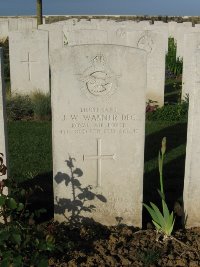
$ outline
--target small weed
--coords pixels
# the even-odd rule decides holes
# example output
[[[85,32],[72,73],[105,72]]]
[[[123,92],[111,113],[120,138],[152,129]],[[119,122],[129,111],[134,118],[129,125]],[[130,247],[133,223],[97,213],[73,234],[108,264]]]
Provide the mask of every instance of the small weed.
[[[34,119],[39,120],[50,120],[51,118],[51,99],[50,94],[46,94],[39,92],[41,91],[35,91],[31,96],[32,106],[33,104]]]
[[[11,96],[7,95],[7,114],[8,120],[30,120],[30,119],[33,115],[33,106],[31,100],[29,96],[25,96],[16,94],[17,95]]]
[[[159,259],[161,253],[159,252],[161,251],[156,251],[152,249],[149,249],[145,251],[138,254],[138,258],[144,265],[142,266],[147,267],[148,267],[153,264],[157,263],[157,262]]]
[[[34,120],[32,119],[39,120],[51,120],[51,99],[50,94],[44,94],[38,91],[29,96],[27,95],[21,95],[19,94],[11,95],[8,91],[6,96],[7,100],[7,112],[8,120]]]

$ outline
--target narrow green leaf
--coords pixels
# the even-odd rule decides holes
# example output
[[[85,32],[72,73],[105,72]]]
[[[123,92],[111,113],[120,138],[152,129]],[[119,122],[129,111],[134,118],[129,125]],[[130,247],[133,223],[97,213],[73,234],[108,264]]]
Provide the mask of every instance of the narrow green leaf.
[[[162,200],[165,200],[165,194],[163,193],[158,189],[157,190]]]
[[[162,214],[158,208],[154,203],[150,202],[150,203],[156,214],[158,218],[157,222],[161,225],[162,228],[165,227],[165,221]]]
[[[158,159],[159,173],[161,173],[162,167],[162,161],[160,152],[159,150]]]
[[[152,221],[155,226],[158,232],[159,230],[160,232],[161,226],[159,224],[152,220]]]
[[[169,230],[169,234],[170,236],[172,232],[174,227],[175,219],[174,217],[174,219],[170,229]]]
[[[163,137],[162,141],[161,152],[163,156],[164,156],[164,155],[166,151],[166,137]]]
[[[162,205],[163,203],[163,211],[164,219],[167,220],[168,220],[168,219],[170,215],[169,210],[165,201],[163,199]]]
[[[158,222],[158,218],[154,210],[149,206],[143,203],[144,207],[146,208],[150,215],[153,220]]]

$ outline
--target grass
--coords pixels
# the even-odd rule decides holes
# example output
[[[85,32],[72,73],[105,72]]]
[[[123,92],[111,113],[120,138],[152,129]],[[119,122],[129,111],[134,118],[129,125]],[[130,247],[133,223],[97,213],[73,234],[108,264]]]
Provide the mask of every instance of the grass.
[[[145,154],[145,173],[147,173],[154,170],[157,166],[157,152],[160,146],[160,142],[163,136],[167,137],[167,151],[168,155],[165,164],[169,163],[178,157],[185,154],[185,150],[186,134],[187,126],[185,122],[180,123],[180,122],[158,121],[147,121],[146,124],[146,131]]]
[[[9,121],[8,124],[8,141],[9,159],[9,164],[10,176],[16,179],[21,181],[25,179],[34,177],[40,174],[48,173],[52,171],[52,151],[51,128],[51,122],[45,121],[39,122],[31,121],[33,122],[13,121]]]
[[[179,80],[175,81],[177,80],[168,80],[167,82],[166,80],[165,87],[165,100],[164,98],[165,103],[176,103],[180,102],[181,98],[181,90],[182,82]]]

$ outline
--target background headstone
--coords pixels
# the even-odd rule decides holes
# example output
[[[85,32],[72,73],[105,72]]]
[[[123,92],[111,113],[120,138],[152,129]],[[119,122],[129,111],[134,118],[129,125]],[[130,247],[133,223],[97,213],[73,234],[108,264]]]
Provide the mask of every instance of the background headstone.
[[[49,93],[49,64],[48,41],[48,32],[39,30],[31,30],[33,31],[13,32],[9,33],[9,45],[10,63],[11,85],[11,92],[14,93],[29,94],[34,91],[38,90],[44,93]]]
[[[189,108],[188,121],[187,144],[186,151],[185,176],[184,183],[184,190],[183,197],[184,207],[186,222],[186,227],[200,227],[200,187],[199,176],[200,154],[200,144],[199,140],[200,126],[200,75],[200,49],[198,49],[195,54],[196,64],[195,68],[193,70],[193,74],[195,77],[195,86],[190,96]]]
[[[49,35],[49,55],[51,55],[54,50],[58,49],[62,49],[67,41],[66,37],[63,32],[63,25],[61,24],[56,24],[52,23],[54,24],[47,24],[39,25],[38,28],[40,30],[44,30],[48,31]]]
[[[168,38],[169,36],[168,27],[167,23],[163,23],[161,24],[155,24],[149,26],[149,28],[148,26],[146,30],[155,31],[153,32],[161,33],[163,35],[164,39],[166,54],[168,53]]]
[[[9,31],[17,31],[28,30],[37,29],[37,19],[35,18],[9,18]]]
[[[3,50],[4,49],[0,48],[0,133],[0,153],[3,153],[4,155],[4,163],[7,167],[8,163],[7,156],[8,155],[7,150],[7,134],[6,119],[6,115],[5,96],[5,92],[4,76],[3,65]],[[7,178],[7,175],[5,176],[0,177],[1,180],[1,178],[3,179]]]
[[[179,27],[181,28],[177,29],[177,46],[176,57],[183,58],[184,56],[184,39],[186,34],[194,33],[198,33],[199,32],[200,34],[200,29],[193,27]],[[187,54],[187,51],[186,52]]]
[[[52,97],[53,147],[53,161],[55,208],[55,219],[61,221],[65,220],[71,216],[75,217],[78,207],[83,211],[79,215],[89,217],[105,225],[115,225],[120,217],[123,223],[141,227],[142,219],[143,166],[144,156],[145,110],[146,70],[146,53],[142,50],[123,46],[111,45],[81,45],[68,47],[55,52],[51,59],[52,73]],[[86,210],[86,205],[93,205],[97,208],[90,213]],[[71,183],[72,173],[75,179],[73,191],[77,198],[73,197]],[[70,161],[70,157],[75,159],[76,172]],[[84,202],[84,196],[88,201]]]
[[[189,34],[185,34],[184,37],[184,47],[183,66],[182,86],[182,98],[183,100],[186,96],[191,94],[192,93],[195,86],[195,76],[194,74],[196,67],[195,51],[198,49],[200,49],[200,33],[191,33]]]
[[[8,24],[8,20],[0,20],[0,41],[4,41],[8,36],[9,32]]]

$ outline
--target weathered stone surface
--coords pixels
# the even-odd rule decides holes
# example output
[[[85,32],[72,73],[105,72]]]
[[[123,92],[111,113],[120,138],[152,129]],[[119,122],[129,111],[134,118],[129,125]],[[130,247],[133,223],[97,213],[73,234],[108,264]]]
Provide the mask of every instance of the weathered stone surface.
[[[167,26],[167,23],[165,23],[162,21],[154,21],[154,25],[158,26],[162,25],[161,26],[166,24]]]
[[[193,27],[181,27],[177,29],[176,37],[177,39],[177,51],[176,55],[178,59],[179,56],[179,58],[183,58],[184,56],[184,39],[186,34],[194,33],[198,33],[199,32],[200,34],[200,29]],[[186,52],[187,54],[187,49]]]
[[[37,19],[35,18],[9,18],[9,31],[17,31],[28,30],[37,29]]]
[[[144,49],[147,53],[147,85],[146,98],[147,102],[150,99],[158,102],[158,105],[162,106],[164,103],[164,93],[165,71],[165,57],[166,49],[168,41],[167,36],[162,33],[153,31],[137,31],[126,26],[120,27],[116,24],[110,27],[108,23],[107,27],[102,27],[102,29],[73,29],[73,31],[69,30],[63,26],[63,32],[65,36],[67,41],[66,45],[89,44],[111,44],[124,45]]]
[[[193,75],[195,80],[195,85],[190,95],[189,109],[188,120],[187,145],[186,150],[185,177],[184,182],[184,192],[183,196],[185,216],[187,218],[186,225],[188,227],[200,227],[200,189],[199,176],[200,154],[200,144],[199,140],[200,124],[200,102],[199,104],[200,96],[200,49],[197,49],[195,55],[196,62],[195,67],[193,71]]]
[[[185,96],[190,95],[193,90],[195,86],[195,77],[194,72],[196,68],[196,64],[195,53],[196,49],[199,49],[200,47],[200,33],[193,33],[189,34],[185,34],[184,37],[184,48],[183,67],[182,87],[182,99],[186,98],[185,97]]]
[[[179,23],[174,22],[170,22],[168,23],[169,31],[169,37],[173,37],[176,41],[178,41],[177,30],[179,29],[183,29],[181,28],[185,29],[190,28],[188,29],[192,28],[192,24],[191,22]]]
[[[153,31],[157,33],[161,33],[162,34],[164,39],[165,47],[166,55],[168,52],[168,40],[169,34],[168,25],[167,23],[164,23],[160,24],[155,24],[151,25],[145,29],[148,30]]]
[[[49,35],[49,54],[50,56],[52,52],[57,49],[62,49],[67,41],[66,37],[63,31],[63,25],[61,24],[53,24],[55,23],[51,24],[39,25],[38,28],[40,30],[44,30],[48,31]]]
[[[8,27],[8,20],[1,20],[0,18],[0,40],[3,41],[8,37],[9,30]]]
[[[7,156],[8,155],[7,150],[7,134],[6,119],[6,115],[5,96],[5,86],[4,82],[3,63],[3,50],[4,49],[0,48],[0,153],[3,153],[4,155],[4,163],[7,167],[8,163]],[[2,177],[4,180],[7,176],[8,175],[0,177],[0,181]]]
[[[71,217],[75,220],[79,220],[81,216],[90,217],[106,225],[115,225],[119,220],[127,225],[141,226],[142,214],[143,170],[145,119],[146,62],[146,53],[142,50],[123,46],[111,45],[82,45],[68,47],[55,52],[51,59],[52,79],[53,151],[53,160],[55,207],[55,219],[61,221]],[[94,205],[97,209],[88,211],[93,207],[89,205]],[[71,157],[77,161],[70,160]]]
[[[146,99],[156,100],[161,107],[164,103],[164,92],[165,70],[165,54],[168,49],[168,33],[164,31],[164,28],[157,29],[156,26],[150,26],[149,22],[141,23],[142,24],[129,21],[118,22],[105,20],[81,21],[68,20],[48,25],[42,25],[38,27],[49,31],[49,46],[50,56],[55,49],[61,49],[67,46],[85,44],[111,44],[124,45],[138,48],[138,44],[142,49],[146,49],[148,55],[147,58],[147,86]],[[140,31],[146,28],[150,31]]]
[[[12,93],[28,94],[34,91],[38,90],[44,93],[49,93],[49,64],[48,41],[48,31],[35,30],[27,31],[22,31],[10,32],[9,37],[10,68],[11,78],[11,89]]]
[[[173,21],[169,21],[171,22],[168,22],[168,27],[169,37],[170,37],[174,38],[175,36],[175,34],[177,26],[178,23]]]

